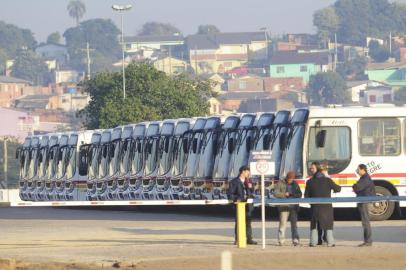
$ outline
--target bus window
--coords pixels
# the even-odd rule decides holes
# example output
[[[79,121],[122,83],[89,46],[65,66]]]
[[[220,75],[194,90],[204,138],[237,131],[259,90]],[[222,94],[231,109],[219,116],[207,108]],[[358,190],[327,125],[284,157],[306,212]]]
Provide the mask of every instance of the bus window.
[[[349,164],[351,160],[351,146],[350,129],[347,127],[310,127],[309,139],[308,166],[313,162],[317,162],[324,163],[328,166],[328,174],[335,174],[339,173],[345,169]],[[324,141],[324,145],[321,146],[317,144],[317,136],[320,132],[324,132],[325,136]]]
[[[400,120],[394,119],[384,118],[386,119],[363,119],[359,121],[359,129],[358,133],[359,139],[359,149],[360,155],[365,156],[396,156],[400,154]]]

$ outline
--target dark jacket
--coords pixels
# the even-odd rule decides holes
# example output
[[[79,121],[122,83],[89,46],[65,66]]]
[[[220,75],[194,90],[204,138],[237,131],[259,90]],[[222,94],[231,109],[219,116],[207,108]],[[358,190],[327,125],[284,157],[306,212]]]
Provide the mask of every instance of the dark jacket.
[[[362,176],[361,176],[357,183],[353,185],[353,189],[357,196],[357,197],[366,196],[375,196],[376,194],[375,190],[375,186],[369,175],[370,174],[366,174]]]
[[[330,178],[326,177],[321,173],[316,173],[311,179],[307,181],[305,191],[305,198],[331,198],[331,191],[334,191],[336,193],[341,191],[341,187],[333,182]],[[311,207],[312,211],[311,224],[311,229],[316,229],[318,222],[321,230],[332,230],[334,221],[334,214],[332,204],[312,204]]]
[[[280,180],[275,184],[274,191],[274,197],[277,198],[301,198],[302,196],[302,192],[299,186],[296,181],[293,181],[291,185],[292,185],[292,192],[288,197],[286,196],[287,188],[288,184],[287,184],[286,180]],[[278,209],[280,211],[288,211],[293,209],[297,211],[299,210],[299,205],[288,205],[286,206],[279,206]]]
[[[252,198],[253,190],[249,188],[248,189],[247,182],[243,183],[238,176],[229,182],[228,197],[231,200],[235,202],[238,201],[245,201],[249,198]]]

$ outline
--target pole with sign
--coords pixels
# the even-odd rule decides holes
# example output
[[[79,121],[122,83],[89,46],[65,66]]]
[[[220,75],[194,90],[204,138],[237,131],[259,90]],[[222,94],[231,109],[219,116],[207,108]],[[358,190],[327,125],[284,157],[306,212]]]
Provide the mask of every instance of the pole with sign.
[[[275,163],[271,161],[272,155],[272,151],[257,151],[252,153],[252,160],[250,164],[251,171],[252,175],[261,175],[261,207],[262,229],[262,249],[265,249],[266,242],[265,219],[265,175],[275,175]]]

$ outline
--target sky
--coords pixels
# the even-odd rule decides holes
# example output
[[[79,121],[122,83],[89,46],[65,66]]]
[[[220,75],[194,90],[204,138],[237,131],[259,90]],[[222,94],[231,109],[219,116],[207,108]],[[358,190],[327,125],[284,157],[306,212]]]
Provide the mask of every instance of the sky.
[[[144,22],[155,21],[170,23],[176,26],[185,34],[192,34],[196,32],[199,24],[215,24],[222,32],[255,31],[266,26],[273,35],[288,33],[310,33],[315,32],[312,22],[312,14],[317,10],[332,4],[335,0],[198,0],[83,0],[86,6],[87,12],[82,20],[97,18],[111,18],[119,27],[120,23],[120,16],[111,9],[112,4],[132,4],[133,9],[124,15],[124,35],[135,35]],[[31,30],[38,41],[45,41],[48,34],[58,31],[62,34],[66,29],[75,25],[75,20],[68,16],[66,9],[69,0],[0,0],[0,20]]]

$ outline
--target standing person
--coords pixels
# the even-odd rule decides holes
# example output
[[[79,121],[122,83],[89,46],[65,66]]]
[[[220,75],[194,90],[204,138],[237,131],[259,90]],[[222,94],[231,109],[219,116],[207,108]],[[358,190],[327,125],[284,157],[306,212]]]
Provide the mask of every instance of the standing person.
[[[326,231],[321,229],[320,226],[319,222],[317,225],[318,235],[318,245],[322,245],[324,243],[322,242],[327,243],[327,233]],[[327,164],[321,164],[320,166],[321,172],[325,177],[330,178],[328,172],[328,168]]]
[[[249,180],[250,172],[250,168],[247,166],[242,166],[239,170],[239,176],[231,180],[229,184],[228,197],[235,202],[243,202],[252,197],[252,184]],[[246,207],[246,224],[247,244],[251,245],[255,245],[258,243],[253,240],[251,222],[252,215],[253,211],[253,207],[252,203],[248,203]],[[235,245],[237,242],[237,214],[235,220]],[[236,208],[235,211],[236,214]]]
[[[317,223],[319,223],[321,230],[325,230],[326,232],[327,243],[329,247],[335,247],[333,233],[334,214],[332,204],[312,204],[311,207],[312,214],[311,219],[311,229],[310,246],[312,247],[316,246],[318,238]],[[331,198],[331,191],[337,192],[341,192],[341,187],[333,182],[332,179],[325,177],[321,172],[320,164],[317,162],[313,162],[311,165],[311,170],[316,172],[311,179],[307,181],[305,191],[305,198]]]
[[[280,246],[284,245],[285,239],[285,232],[288,219],[290,218],[291,226],[292,242],[294,246],[298,246],[300,241],[297,227],[298,214],[299,210],[299,205],[289,205],[285,206],[278,206],[279,214],[279,220],[278,241]],[[299,186],[295,180],[296,176],[293,171],[288,171],[287,175],[285,180],[279,180],[275,186],[274,193],[275,198],[302,198],[302,192]]]
[[[357,172],[360,177],[356,184],[353,185],[353,191],[356,193],[357,197],[368,196],[376,196],[375,188],[374,184],[369,175],[367,170],[367,166],[364,164],[359,164],[357,170]],[[361,217],[362,225],[364,233],[364,242],[359,246],[361,247],[372,246],[372,234],[369,215],[368,210],[368,203],[358,203],[357,206]]]

